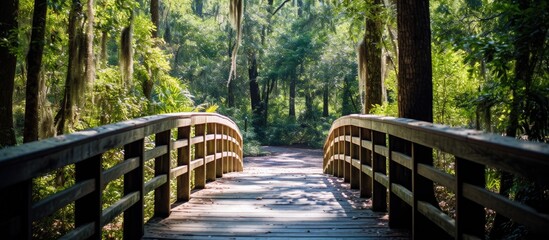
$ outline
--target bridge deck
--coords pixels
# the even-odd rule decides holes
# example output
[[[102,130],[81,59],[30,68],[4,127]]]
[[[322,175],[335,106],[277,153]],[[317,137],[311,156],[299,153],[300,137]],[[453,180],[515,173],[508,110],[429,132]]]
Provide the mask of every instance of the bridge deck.
[[[388,228],[386,214],[369,211],[370,203],[368,199],[359,199],[357,190],[349,190],[348,185],[341,180],[322,173],[322,151],[316,150],[270,147],[266,149],[274,154],[264,157],[245,158],[244,172],[225,174],[223,178],[208,184],[206,188],[193,193],[191,201],[181,204],[175,204],[168,219],[153,219],[146,225],[144,239],[295,239],[322,239],[326,238],[349,239],[409,239],[408,233]]]

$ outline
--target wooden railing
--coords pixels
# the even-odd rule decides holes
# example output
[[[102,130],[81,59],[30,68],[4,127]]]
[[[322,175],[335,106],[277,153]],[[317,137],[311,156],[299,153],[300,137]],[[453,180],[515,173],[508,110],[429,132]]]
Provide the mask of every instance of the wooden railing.
[[[154,217],[167,217],[170,213],[170,181],[176,181],[176,201],[189,201],[192,182],[196,188],[203,188],[207,181],[213,181],[224,173],[243,170],[242,137],[236,124],[228,118],[217,114],[195,113],[180,113],[145,117],[104,126],[0,150],[0,226],[3,238],[10,239],[30,239],[32,235],[32,223],[49,215],[69,204],[74,203],[74,229],[62,238],[67,239],[101,239],[102,227],[123,213],[123,235],[125,239],[138,239],[144,234],[144,195],[154,190]],[[32,179],[73,164],[75,171],[75,183],[70,187],[34,202],[32,198]],[[102,204],[103,190],[108,183],[123,177],[123,195],[117,202],[103,209]],[[102,155],[109,150],[123,147],[124,160],[110,169],[102,169]],[[154,158],[154,178],[144,179],[144,164]],[[154,138],[154,147],[146,150],[145,146],[146,140]]]
[[[469,238],[484,238],[486,218],[485,208],[491,209],[527,227],[529,232],[538,237],[549,239],[549,215],[537,211],[531,207],[501,196],[485,188],[485,172],[487,168],[502,170],[525,177],[545,186],[549,183],[549,145],[516,140],[512,138],[482,133],[478,131],[454,128],[408,119],[382,117],[371,115],[349,115],[336,120],[333,124],[324,146],[324,172],[340,177],[350,183],[351,188],[360,188],[361,197],[371,197],[373,211],[389,211],[389,226],[398,228],[405,227],[411,228],[412,236],[418,239],[438,239],[436,232],[442,232],[442,236],[458,239]],[[441,211],[433,195],[433,183],[441,185],[454,194],[456,199],[455,216],[450,216]],[[453,175],[433,167],[433,149],[453,155],[455,166]]]

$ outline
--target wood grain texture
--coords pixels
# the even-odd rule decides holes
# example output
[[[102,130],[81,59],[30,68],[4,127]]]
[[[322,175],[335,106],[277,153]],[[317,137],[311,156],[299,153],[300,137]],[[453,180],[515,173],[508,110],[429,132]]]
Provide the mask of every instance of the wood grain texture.
[[[408,233],[388,228],[386,214],[370,211],[371,200],[359,198],[359,191],[350,189],[349,184],[340,179],[322,174],[322,151],[312,150],[271,147],[266,149],[273,154],[263,157],[248,157],[244,159],[244,172],[225,173],[223,178],[207,184],[205,189],[194,191],[189,202],[174,204],[170,217],[165,219],[153,219],[146,225],[144,239],[308,239],[408,239]]]

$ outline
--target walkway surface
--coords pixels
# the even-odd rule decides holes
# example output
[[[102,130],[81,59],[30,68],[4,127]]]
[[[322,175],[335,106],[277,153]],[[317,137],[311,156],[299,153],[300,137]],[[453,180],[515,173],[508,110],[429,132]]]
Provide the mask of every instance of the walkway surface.
[[[272,155],[261,157],[248,157],[244,159],[244,172],[226,174],[215,182],[208,183],[205,189],[194,191],[189,202],[175,205],[169,218],[151,221],[146,225],[144,239],[408,239],[407,233],[387,228],[387,214],[369,211],[371,205],[369,199],[359,199],[358,191],[349,189],[349,185],[341,180],[322,173],[322,150],[317,150],[277,147],[264,147]]]

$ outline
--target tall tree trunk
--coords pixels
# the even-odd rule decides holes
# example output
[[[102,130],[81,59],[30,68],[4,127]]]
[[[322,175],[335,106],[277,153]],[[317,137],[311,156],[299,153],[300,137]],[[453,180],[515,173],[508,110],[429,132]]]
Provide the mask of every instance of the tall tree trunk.
[[[227,101],[227,107],[231,108],[235,107],[235,99],[234,90],[235,86],[234,85],[234,81],[230,81],[228,84]]]
[[[94,52],[94,21],[95,17],[94,4],[94,0],[88,0],[87,7],[87,14],[86,37],[86,66],[85,70],[86,80],[85,79],[86,84],[92,84],[95,80],[95,75],[96,71],[95,64],[96,64]]]
[[[433,95],[432,76],[429,15],[429,7],[428,0],[420,0],[416,1],[397,1],[398,41],[399,54],[398,97],[398,103],[399,117],[411,118],[428,122],[432,122],[433,118],[432,107],[433,109]]]
[[[294,72],[290,77],[289,102],[289,117],[295,119],[296,114],[295,113],[295,102],[296,92],[297,78],[297,73]]]
[[[353,112],[352,95],[351,90],[352,80],[349,76],[345,76],[344,80],[342,96],[342,107],[341,114],[344,115],[348,115],[352,113]]]
[[[67,122],[72,122],[74,112],[73,109],[75,105],[78,105],[76,101],[81,101],[79,97],[83,96],[84,84],[85,84],[83,72],[84,57],[82,53],[84,45],[82,29],[82,20],[83,8],[80,0],[72,0],[71,10],[69,14],[69,23],[68,27],[69,43],[68,65],[63,99],[61,103],[60,109],[55,118],[55,123],[57,127],[57,133],[61,135],[66,132]]]
[[[107,51],[108,33],[105,29],[101,33],[101,41],[100,46],[101,44],[100,54],[100,58],[98,61],[101,67],[106,65],[108,61],[107,56],[108,58]]]
[[[397,1],[398,45],[399,52],[398,59],[398,105],[399,117],[416,119],[429,122],[433,122],[433,97],[432,74],[429,4],[429,0],[418,0],[414,1]],[[409,220],[414,216],[414,226],[412,230],[413,236],[420,239],[427,238],[440,238],[447,237],[445,233],[433,223],[417,212],[413,213],[409,205],[401,201],[391,201],[391,210],[398,209],[409,214],[393,221],[393,227],[412,227]],[[410,171],[401,166],[393,165],[390,170],[394,176],[395,182],[412,190],[412,180],[416,186],[424,186],[416,191],[418,200],[429,202],[437,207],[439,202],[435,199],[433,182],[427,178],[419,177],[412,179]],[[433,165],[432,149],[420,146],[414,145],[413,155],[422,164]],[[411,144],[400,139],[393,138],[390,142],[394,149],[403,153],[412,154]],[[432,231],[418,231],[418,229],[432,229]]]
[[[375,104],[382,105],[382,85],[381,62],[382,53],[381,38],[381,32],[382,30],[380,21],[381,9],[381,0],[369,0],[370,6],[370,12],[366,18],[365,49],[366,74],[365,75],[366,79],[365,83],[366,91],[366,96],[363,113],[370,113],[370,112]]]
[[[255,51],[251,51],[248,55],[248,69],[249,83],[250,99],[252,111],[254,116],[253,121],[254,127],[259,127],[263,125],[261,119],[263,109],[262,105],[261,100],[259,85],[257,81],[258,73],[257,59],[257,55]]]
[[[14,84],[17,60],[15,50],[18,46],[17,36],[14,34],[18,28],[18,16],[19,0],[11,0],[4,2],[2,8],[0,8],[0,39],[7,39],[7,43],[0,44],[0,62],[3,66],[0,69],[0,85],[2,86],[0,89],[0,148],[7,146],[11,146],[16,144],[16,140],[13,121],[13,102]]]
[[[159,10],[159,0],[151,0],[150,4],[150,8],[151,20],[155,28],[152,32],[152,36],[153,38],[157,38],[158,36],[158,31],[160,27]]]
[[[329,91],[328,84],[325,84],[323,90],[323,117],[328,117],[329,115]]]
[[[25,113],[24,131],[23,135],[25,143],[38,140],[38,126],[39,122],[38,99],[40,80],[39,81],[43,55],[45,30],[47,11],[47,0],[35,0],[34,3],[33,22],[32,23],[31,38],[26,60],[27,62],[27,75]]]

